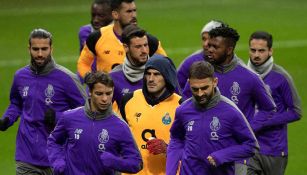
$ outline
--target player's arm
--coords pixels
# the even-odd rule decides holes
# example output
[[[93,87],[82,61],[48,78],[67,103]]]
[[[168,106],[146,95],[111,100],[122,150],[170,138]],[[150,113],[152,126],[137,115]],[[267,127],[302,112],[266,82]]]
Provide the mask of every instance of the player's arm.
[[[232,134],[237,143],[223,149],[214,152],[210,154],[207,158],[207,159],[211,165],[215,166],[219,166],[225,163],[232,162],[253,156],[259,148],[259,146],[255,136],[250,126],[245,117],[242,113],[238,111],[233,111],[235,112],[231,112],[234,117],[230,116],[229,118],[232,118],[228,121],[231,123],[232,128]]]
[[[60,117],[60,119],[56,125],[55,129],[52,132],[48,138],[47,143],[48,158],[54,171],[55,172],[59,173],[63,173],[66,167],[65,155],[64,150],[64,144],[65,144],[68,137],[67,132],[65,128],[65,117]]]
[[[16,82],[17,78],[16,73],[15,75],[12,86],[11,85],[10,98],[10,103],[7,109],[0,120],[0,131],[4,131],[12,125],[18,118],[21,114],[22,108],[22,99],[19,92],[18,87]]]
[[[183,152],[184,143],[185,129],[181,121],[180,113],[178,107],[176,110],[174,123],[173,123],[171,128],[170,131],[170,141],[167,150],[166,170],[166,174],[169,175],[176,175],[179,165],[179,161],[181,160],[182,150]]]
[[[141,155],[135,141],[129,128],[127,124],[125,123],[124,123],[122,128],[123,128],[121,135],[124,136],[123,139],[120,139],[118,144],[120,145],[120,151],[121,155],[120,156],[116,156],[111,153],[107,152],[103,152],[100,156],[100,158],[104,166],[115,170],[120,172],[127,173],[136,173],[143,169],[143,164]]]
[[[272,117],[264,123],[265,128],[266,127],[280,125],[290,123],[296,121],[300,119],[302,115],[301,106],[301,102],[296,89],[294,85],[294,83],[290,75],[286,74],[285,73],[285,78],[280,87],[279,88],[280,95],[282,96],[282,104],[283,102],[285,108],[284,112],[279,112],[275,113]]]
[[[253,82],[254,82],[253,91],[252,89],[253,94],[252,95],[254,100],[255,100],[257,108],[258,111],[256,113],[254,117],[250,122],[254,132],[257,132],[264,128],[264,123],[272,117],[276,112],[276,106],[271,95],[269,91],[265,86],[264,82],[259,78],[261,77],[256,77]]]
[[[86,43],[83,48],[79,57],[77,64],[77,69],[79,74],[83,79],[86,74],[86,73],[91,72],[91,66],[93,62],[96,55],[96,53],[95,46],[97,42],[101,35],[101,31],[97,31],[90,34],[86,41]]]

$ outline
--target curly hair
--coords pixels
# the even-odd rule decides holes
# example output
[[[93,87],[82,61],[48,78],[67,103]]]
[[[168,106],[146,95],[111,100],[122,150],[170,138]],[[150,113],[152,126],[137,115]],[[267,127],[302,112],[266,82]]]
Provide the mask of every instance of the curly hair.
[[[228,42],[229,45],[230,43],[230,46],[235,47],[236,44],[240,37],[240,36],[235,29],[232,28],[227,26],[222,26],[211,30],[209,33],[210,38],[221,37],[225,38]]]

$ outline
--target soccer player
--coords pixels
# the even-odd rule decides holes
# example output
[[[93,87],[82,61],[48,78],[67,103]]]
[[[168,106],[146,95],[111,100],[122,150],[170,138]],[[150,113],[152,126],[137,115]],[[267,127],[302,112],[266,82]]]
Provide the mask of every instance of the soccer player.
[[[80,26],[79,35],[78,33],[79,38],[80,52],[81,52],[88,37],[91,33],[98,30],[102,27],[109,25],[113,20],[112,16],[110,0],[96,0],[92,3],[91,8],[91,19],[90,24],[85,25],[81,27]]]
[[[65,68],[55,63],[52,54],[53,49],[52,44],[52,35],[48,31],[39,28],[32,31],[29,38],[29,51],[31,58],[30,64],[18,70],[15,74],[10,94],[10,104],[0,120],[0,130],[4,131],[20,118],[20,123],[17,134],[15,159],[16,161],[16,175],[35,174],[52,175],[47,153],[47,138],[56,123],[55,113],[61,112],[78,107],[84,104],[86,94],[79,81],[77,76]]]
[[[260,145],[260,152],[255,155],[250,161],[250,164],[248,168],[248,174],[276,174],[280,175],[284,174],[287,165],[288,157],[287,124],[299,120],[302,116],[300,99],[291,76],[280,66],[275,64],[272,56],[273,52],[273,40],[272,35],[264,31],[257,31],[252,33],[249,40],[249,54],[250,58],[248,64],[249,67],[261,76],[265,84],[269,87],[277,107],[277,113],[263,123],[261,124],[265,129],[260,133],[262,134],[255,133]]]
[[[170,130],[171,136],[171,140],[167,152],[167,175],[176,175],[179,162],[181,159],[180,172],[181,175],[203,174],[206,175],[234,175],[234,161],[252,156],[258,148],[258,144],[254,135],[245,117],[232,101],[222,95],[217,87],[218,80],[214,75],[214,68],[210,63],[203,61],[199,61],[192,64],[189,74],[189,82],[193,97],[183,103],[176,109],[175,120]]]
[[[136,6],[134,0],[112,0],[111,3],[112,15],[114,23],[102,28],[98,31],[91,34],[88,38],[79,58],[77,65],[78,71],[82,78],[86,73],[91,71],[91,65],[93,62],[95,55],[97,58],[97,70],[109,72],[116,66],[123,63],[125,55],[125,50],[122,43],[121,38],[124,27],[130,24],[137,25],[136,10]],[[149,54],[150,56],[156,53],[166,55],[166,54],[161,45],[159,40],[155,37],[151,35],[147,34],[148,43],[149,47]]]
[[[192,64],[197,61],[205,60],[208,54],[208,49],[209,31],[217,27],[223,26],[227,26],[228,25],[222,22],[223,21],[212,20],[211,21],[204,25],[201,31],[202,49],[197,51],[191,55],[184,59],[180,65],[177,70],[177,76],[179,85],[181,89],[184,89],[185,85],[186,84],[188,79],[189,69]]]
[[[115,101],[118,106],[120,106],[121,100],[124,95],[129,92],[133,92],[135,90],[142,88],[143,82],[143,77],[145,68],[145,64],[147,61],[149,56],[149,52],[148,41],[146,36],[146,32],[135,25],[130,25],[126,26],[122,35],[122,41],[125,49],[126,55],[125,59],[123,64],[119,65],[112,70],[110,74],[114,82],[114,90],[113,101]]]
[[[165,175],[166,154],[166,150],[169,139],[169,130],[174,120],[175,110],[179,105],[181,97],[175,93],[176,85],[177,87],[176,69],[172,61],[168,58],[160,56],[154,56],[149,59],[145,65],[143,88],[127,94],[123,98],[120,110],[122,116],[127,122],[136,140],[137,145],[141,152],[144,163],[144,169],[137,174],[143,175]]]
[[[243,113],[251,125],[254,132],[259,132],[258,135],[261,134],[262,124],[274,114],[276,107],[272,97],[266,88],[263,82],[259,76],[246,67],[242,62],[234,53],[236,43],[239,39],[239,35],[236,30],[230,27],[219,27],[209,31],[208,52],[208,56],[207,61],[214,65],[215,75],[219,80],[218,86],[221,94],[234,102]],[[236,174],[246,174],[247,168],[245,160],[236,165]],[[184,97],[191,97],[191,91],[188,83],[183,91]]]
[[[50,135],[48,139],[48,146],[49,158],[55,173],[56,174],[74,175],[81,174],[100,175],[105,174],[112,175],[118,172],[136,173],[142,169],[142,161],[140,153],[136,146],[130,130],[126,123],[113,113],[112,108],[112,100],[114,84],[109,75],[100,72],[90,73],[85,77],[85,82],[89,88],[89,98],[86,102],[85,106],[65,112],[59,121],[54,130]]]

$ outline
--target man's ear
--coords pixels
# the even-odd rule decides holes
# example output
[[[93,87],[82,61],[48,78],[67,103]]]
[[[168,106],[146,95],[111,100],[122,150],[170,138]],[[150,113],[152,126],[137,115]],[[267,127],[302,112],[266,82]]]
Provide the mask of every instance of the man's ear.
[[[213,83],[214,88],[216,88],[218,84],[218,79],[219,78],[215,77],[214,76]]]
[[[112,17],[114,20],[118,20],[119,16],[118,12],[115,10],[113,10],[112,13]]]
[[[123,45],[126,53],[130,52],[129,51],[129,47],[128,49],[129,46],[128,45],[124,43]]]
[[[269,56],[272,56],[273,54],[273,48],[270,48],[269,51]]]
[[[227,48],[227,55],[232,55],[233,51],[234,53],[234,48],[235,47],[231,46]]]

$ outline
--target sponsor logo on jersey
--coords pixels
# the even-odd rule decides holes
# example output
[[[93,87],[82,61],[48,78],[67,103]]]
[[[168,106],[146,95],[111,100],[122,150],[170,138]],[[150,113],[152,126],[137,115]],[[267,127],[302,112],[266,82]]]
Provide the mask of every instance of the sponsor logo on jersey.
[[[46,96],[45,100],[45,104],[48,105],[52,104],[53,103],[52,98],[53,97],[55,93],[53,85],[49,84],[48,84],[47,88],[45,90],[45,96]]]
[[[210,121],[210,125],[211,133],[210,134],[211,138],[209,139],[214,140],[219,140],[219,136],[218,136],[217,132],[221,127],[221,125],[219,121],[218,117],[215,117],[215,115],[212,119],[211,123]]]
[[[171,118],[168,112],[162,117],[162,123],[165,125],[169,125],[171,122]]]
[[[103,130],[99,133],[98,138],[99,142],[100,142],[98,146],[98,151],[103,152],[105,151],[105,142],[106,144],[109,140],[109,135],[107,130],[105,129],[101,129]]]
[[[147,149],[147,144],[146,144],[148,140],[155,138],[156,138],[155,129],[144,129],[141,135],[142,140],[146,143],[141,145],[141,149]]]

